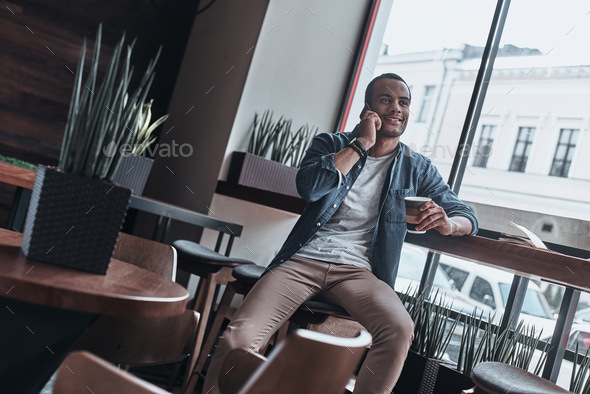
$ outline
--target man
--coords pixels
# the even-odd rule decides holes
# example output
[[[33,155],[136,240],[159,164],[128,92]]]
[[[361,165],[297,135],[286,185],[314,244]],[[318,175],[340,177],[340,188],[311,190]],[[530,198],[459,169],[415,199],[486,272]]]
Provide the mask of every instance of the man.
[[[360,123],[352,132],[317,135],[307,152],[297,176],[298,192],[309,203],[280,251],[270,264],[269,269],[245,299],[221,339],[208,372],[203,393],[217,393],[217,381],[223,359],[231,349],[239,347],[258,351],[305,300],[315,297],[341,306],[372,334],[373,339],[371,348],[359,372],[354,394],[390,393],[400,375],[413,335],[413,323],[393,289],[406,229],[404,196],[429,196],[433,200],[424,204],[416,221],[418,230],[434,229],[445,235],[458,236],[477,232],[477,219],[448,187],[430,160],[413,152],[399,141],[407,126],[411,98],[409,88],[403,79],[395,74],[383,74],[369,83],[365,96],[365,106]]]

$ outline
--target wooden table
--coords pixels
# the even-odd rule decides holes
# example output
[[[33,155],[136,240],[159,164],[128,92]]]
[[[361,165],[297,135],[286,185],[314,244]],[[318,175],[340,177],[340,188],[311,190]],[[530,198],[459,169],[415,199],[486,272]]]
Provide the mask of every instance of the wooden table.
[[[0,298],[2,310],[0,330],[0,392],[36,393],[40,390],[90,324],[101,314],[117,316],[164,317],[177,315],[183,313],[189,295],[185,288],[156,274],[135,266],[112,259],[106,276],[87,273],[28,259],[21,253],[22,234],[0,229]]]
[[[495,268],[500,268],[522,276],[534,276],[547,279],[585,291],[589,291],[590,262],[584,259],[546,250],[512,244],[501,241],[475,236],[453,237],[443,236],[435,232],[421,235],[407,234],[406,242],[441,252],[469,259],[479,263],[485,263],[491,265]]]

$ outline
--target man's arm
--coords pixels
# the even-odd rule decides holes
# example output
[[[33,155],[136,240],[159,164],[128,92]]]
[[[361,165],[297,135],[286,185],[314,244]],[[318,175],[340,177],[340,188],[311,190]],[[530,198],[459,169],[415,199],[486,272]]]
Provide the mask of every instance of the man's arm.
[[[363,114],[359,127],[360,137],[357,139],[367,151],[374,146],[376,139],[376,132],[381,126],[381,120],[375,112],[366,110]],[[359,159],[359,156],[354,149],[348,147],[335,154],[334,160],[335,166],[343,175],[347,175],[350,170],[356,163]]]
[[[335,147],[329,136],[321,134],[315,137],[302,162],[301,167],[297,174],[296,180],[298,193],[308,202],[316,201],[334,189],[340,187],[341,176],[346,176],[360,158],[356,151],[347,146]],[[368,151],[375,144],[376,134],[375,130],[381,127],[381,121],[377,114],[371,111],[365,111],[360,126],[360,135],[358,139]]]
[[[424,174],[420,185],[417,191],[417,196],[431,197],[432,201],[427,202],[420,207],[421,213],[416,219],[417,229],[425,231],[434,228],[442,234],[447,235],[458,236],[477,233],[478,227],[477,219],[473,213],[456,195],[444,181],[442,177],[434,165],[429,160],[427,166],[423,168]]]

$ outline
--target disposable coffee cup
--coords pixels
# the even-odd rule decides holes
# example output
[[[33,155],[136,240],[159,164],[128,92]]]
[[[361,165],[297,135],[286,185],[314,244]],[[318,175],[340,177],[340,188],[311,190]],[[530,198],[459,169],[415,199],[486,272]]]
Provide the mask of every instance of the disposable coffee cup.
[[[428,197],[406,197],[405,200],[406,213],[407,231],[413,234],[424,234],[426,231],[416,231],[416,220],[417,216],[421,213],[420,208],[423,204],[432,200]]]

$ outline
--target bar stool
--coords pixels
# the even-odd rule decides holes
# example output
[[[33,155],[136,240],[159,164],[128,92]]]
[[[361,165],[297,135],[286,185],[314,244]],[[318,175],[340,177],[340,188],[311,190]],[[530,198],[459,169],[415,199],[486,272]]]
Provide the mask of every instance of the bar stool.
[[[236,294],[246,295],[257,282],[268,268],[256,265],[242,265],[234,268],[232,274],[235,279],[233,282],[229,283],[225,290],[210,330],[204,342],[196,364],[195,371],[200,373],[202,370],[208,358],[208,354],[212,349],[224,319],[233,299]],[[320,324],[330,316],[352,320],[354,320],[346,311],[345,309],[334,304],[330,304],[315,300],[309,300],[304,302],[290,319],[302,328],[306,328],[311,324]],[[274,338],[274,343],[277,343],[284,338],[287,333],[288,324],[284,324],[279,330]],[[263,348],[260,353],[265,353]]]
[[[462,392],[464,394],[503,394],[507,393],[516,394],[565,394],[570,392],[549,381],[519,368],[506,364],[498,362],[483,362],[474,367],[471,376],[472,381],[475,383],[476,387]]]
[[[193,309],[200,313],[201,318],[197,330],[194,351],[194,355],[199,354],[206,331],[207,325],[215,297],[215,292],[217,285],[226,285],[235,279],[232,276],[232,270],[236,267],[247,265],[254,265],[254,263],[248,260],[228,257],[213,251],[194,242],[183,240],[179,240],[172,243],[178,253],[178,268],[200,277],[200,281],[198,286]],[[187,367],[183,382],[184,388],[195,371],[195,365],[198,357],[191,357]]]

